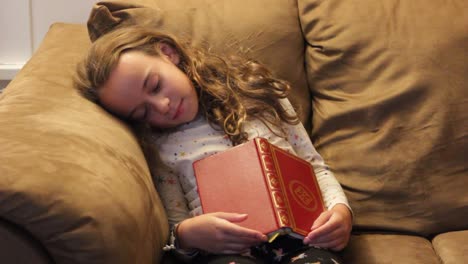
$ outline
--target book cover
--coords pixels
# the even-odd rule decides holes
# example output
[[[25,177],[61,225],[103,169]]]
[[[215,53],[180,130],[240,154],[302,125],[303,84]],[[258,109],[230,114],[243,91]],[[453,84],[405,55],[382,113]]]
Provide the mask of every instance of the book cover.
[[[215,212],[231,212],[248,214],[248,218],[239,225],[260,231],[269,236],[272,241],[277,235],[288,234],[295,237],[302,238],[308,234],[315,219],[325,210],[321,194],[312,165],[308,162],[282,149],[271,144],[265,138],[256,138],[243,144],[194,162],[193,166],[197,182],[201,203],[204,213]]]

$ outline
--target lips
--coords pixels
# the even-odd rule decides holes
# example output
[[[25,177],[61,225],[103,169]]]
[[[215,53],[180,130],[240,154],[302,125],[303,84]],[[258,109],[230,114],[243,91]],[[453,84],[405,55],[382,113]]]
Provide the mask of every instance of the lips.
[[[174,120],[176,119],[182,114],[183,110],[182,106],[183,102],[183,99],[182,99],[176,109],[176,111],[172,119]]]

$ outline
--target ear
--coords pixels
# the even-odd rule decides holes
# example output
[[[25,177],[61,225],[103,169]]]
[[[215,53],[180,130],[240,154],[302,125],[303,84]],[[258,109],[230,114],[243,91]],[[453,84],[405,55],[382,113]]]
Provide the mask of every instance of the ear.
[[[180,57],[179,54],[175,48],[169,44],[162,42],[164,43],[160,43],[160,49],[163,54],[173,63],[176,65],[178,65],[180,61]]]

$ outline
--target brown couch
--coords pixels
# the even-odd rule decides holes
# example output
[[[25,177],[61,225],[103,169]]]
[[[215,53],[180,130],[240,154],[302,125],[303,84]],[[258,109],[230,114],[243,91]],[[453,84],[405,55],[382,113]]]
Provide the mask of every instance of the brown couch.
[[[326,0],[244,0],[228,1],[206,0],[133,0],[130,5],[120,2],[103,2],[95,6],[89,20],[89,33],[94,38],[118,25],[143,23],[193,39],[194,44],[205,45],[219,52],[238,51],[268,64],[279,76],[293,83],[292,101],[301,107],[301,120],[305,123],[318,150],[329,164],[348,195],[355,216],[353,234],[349,246],[341,253],[347,263],[468,263],[468,30],[468,1]],[[81,97],[72,88],[72,75],[76,62],[85,52],[90,43],[86,25],[56,23],[52,26],[40,48],[0,96],[0,263],[159,263],[168,233],[166,218],[143,155],[129,127]]]

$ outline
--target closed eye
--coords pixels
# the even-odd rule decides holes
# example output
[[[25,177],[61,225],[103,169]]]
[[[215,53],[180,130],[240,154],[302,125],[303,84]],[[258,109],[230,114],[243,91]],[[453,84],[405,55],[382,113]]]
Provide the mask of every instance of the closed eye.
[[[151,94],[155,94],[159,92],[161,87],[161,81],[159,78],[156,82],[156,83],[150,91]]]

